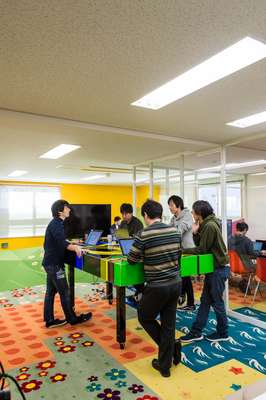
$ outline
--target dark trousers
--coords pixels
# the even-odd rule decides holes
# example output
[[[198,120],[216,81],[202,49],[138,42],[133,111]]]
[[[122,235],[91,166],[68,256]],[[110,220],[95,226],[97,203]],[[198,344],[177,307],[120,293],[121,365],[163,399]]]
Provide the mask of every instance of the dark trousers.
[[[174,349],[175,337],[176,315],[177,301],[181,291],[181,281],[173,280],[163,284],[155,283],[148,283],[143,292],[143,295],[140,302],[138,310],[138,318],[140,323],[146,331],[157,344],[159,348],[158,357],[160,368],[163,370],[169,369],[172,364]],[[160,316],[160,324],[156,319],[159,314]]]
[[[65,315],[66,320],[69,322],[74,322],[76,319],[76,315],[71,305],[70,294],[68,283],[66,278],[64,266],[48,266],[43,268],[45,268],[47,275],[47,282],[45,298],[44,303],[44,318],[45,322],[50,322],[54,321],[54,302],[55,294],[58,293],[60,297],[61,304]]]
[[[187,297],[187,305],[190,306],[194,306],[194,294],[193,287],[191,279],[191,277],[187,276],[189,277],[183,277],[182,280],[182,291],[181,295],[186,295]]]
[[[225,283],[228,278],[230,274],[230,270],[229,266],[224,266],[216,269],[213,273],[207,274],[205,276],[203,291],[201,296],[200,303],[195,322],[193,324],[191,329],[191,333],[196,334],[201,334],[202,330],[206,326],[211,305],[216,315],[217,323],[217,333],[222,336],[228,334],[228,324],[224,302],[223,295],[225,287]]]

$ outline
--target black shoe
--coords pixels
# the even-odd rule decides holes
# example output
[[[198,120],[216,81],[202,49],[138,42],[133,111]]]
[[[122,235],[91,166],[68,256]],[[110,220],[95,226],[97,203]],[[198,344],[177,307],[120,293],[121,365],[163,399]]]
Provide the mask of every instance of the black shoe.
[[[185,295],[180,295],[178,299],[178,305],[180,306],[185,303],[186,299],[186,295],[184,294]]]
[[[215,332],[211,334],[206,336],[205,338],[209,341],[214,342],[227,341],[231,338],[227,335],[221,335],[216,332]]]
[[[92,313],[91,312],[84,314],[79,314],[81,315],[77,316],[76,320],[75,320],[69,323],[72,325],[75,325],[81,323],[89,321],[92,317]]]
[[[181,344],[180,340],[176,340],[174,346],[173,365],[178,365],[181,361]]]
[[[195,305],[189,306],[190,305],[185,305],[187,306],[180,307],[176,310],[181,311],[195,311],[196,308]]]
[[[191,342],[203,340],[203,335],[200,334],[198,335],[191,333],[187,333],[189,334],[180,337],[181,342],[186,343],[191,343]]]
[[[68,323],[66,322],[68,321],[64,320],[55,319],[54,321],[46,322],[45,326],[47,327],[45,328],[52,328],[62,326]]]
[[[160,374],[164,377],[170,377],[171,373],[170,375],[170,369],[162,370],[161,369],[159,365],[159,363],[158,359],[153,359],[152,362],[152,367],[160,372]]]

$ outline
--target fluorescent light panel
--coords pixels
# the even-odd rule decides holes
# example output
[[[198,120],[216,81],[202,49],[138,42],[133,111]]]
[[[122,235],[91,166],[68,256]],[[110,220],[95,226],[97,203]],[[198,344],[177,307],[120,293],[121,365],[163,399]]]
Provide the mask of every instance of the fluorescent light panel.
[[[87,181],[101,179],[106,177],[107,176],[103,174],[101,175],[95,175],[84,178],[82,178],[82,180]]]
[[[264,122],[266,122],[266,111],[259,113],[237,120],[227,123],[227,125],[228,125],[240,128],[244,128],[255,125],[260,124]]]
[[[161,108],[190,94],[206,86],[248,66],[266,57],[266,45],[260,41],[246,37],[198,65],[149,93],[140,99],[132,103],[132,105],[156,110]]]
[[[22,170],[16,170],[14,171],[7,176],[12,177],[19,177],[23,175],[27,174],[28,171]]]
[[[240,168],[252,166],[262,165],[266,164],[266,160],[262,159],[264,160],[256,160],[247,162],[239,163],[227,163],[225,167],[227,170]],[[221,165],[219,165],[217,166],[204,168],[197,170],[200,171],[208,171],[219,170],[221,169]]]
[[[80,146],[67,144],[60,144],[60,145],[54,148],[40,156],[40,158],[51,159],[57,159],[79,148],[80,148]]]

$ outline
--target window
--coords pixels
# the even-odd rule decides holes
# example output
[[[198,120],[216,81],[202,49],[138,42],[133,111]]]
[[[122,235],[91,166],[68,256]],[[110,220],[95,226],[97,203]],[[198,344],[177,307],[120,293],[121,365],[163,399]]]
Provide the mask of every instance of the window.
[[[40,236],[44,235],[45,229],[51,217],[51,206],[53,202],[60,198],[60,191],[58,187],[53,187],[27,186],[22,185],[12,186],[0,185],[0,237],[5,238],[14,237]]]
[[[241,217],[242,213],[241,204],[241,182],[235,182],[233,183],[227,183],[227,205],[226,203],[227,209],[227,218],[237,218]],[[213,184],[209,185],[199,185],[199,199],[208,201],[212,205],[214,212],[217,216],[221,216],[221,192],[219,184]]]

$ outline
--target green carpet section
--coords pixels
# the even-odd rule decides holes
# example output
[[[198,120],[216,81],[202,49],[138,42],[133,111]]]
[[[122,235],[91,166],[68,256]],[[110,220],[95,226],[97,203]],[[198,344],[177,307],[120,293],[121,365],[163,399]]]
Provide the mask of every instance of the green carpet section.
[[[0,250],[0,292],[9,290],[25,288],[44,284],[46,279],[46,275],[42,268],[41,264],[43,256],[42,248],[28,248],[11,251],[9,250]],[[84,283],[96,283],[96,278],[89,274],[75,269],[75,282]]]

